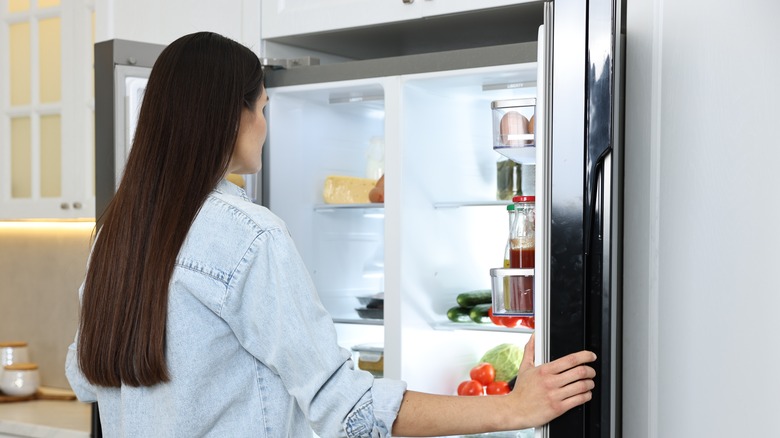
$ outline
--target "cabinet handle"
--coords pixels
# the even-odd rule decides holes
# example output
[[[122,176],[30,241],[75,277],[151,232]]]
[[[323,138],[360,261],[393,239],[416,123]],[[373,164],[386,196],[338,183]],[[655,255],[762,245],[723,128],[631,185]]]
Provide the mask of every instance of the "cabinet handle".
[[[73,208],[76,209],[81,209],[82,207],[82,203],[78,202],[74,202],[73,204]]]
[[[67,203],[64,202],[60,204],[60,208],[64,210],[68,210],[70,207],[71,206]]]
[[[404,4],[411,4],[415,1],[413,0],[402,0]]]

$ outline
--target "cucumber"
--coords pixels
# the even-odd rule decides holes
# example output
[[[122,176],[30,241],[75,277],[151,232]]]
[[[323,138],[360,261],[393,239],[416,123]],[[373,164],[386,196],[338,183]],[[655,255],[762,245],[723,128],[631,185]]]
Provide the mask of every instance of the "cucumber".
[[[492,304],[489,303],[485,304],[478,304],[470,309],[469,316],[472,321],[476,323],[487,323],[491,322],[488,313],[489,310],[492,306]]]
[[[471,309],[469,308],[458,306],[450,308],[447,312],[447,316],[450,321],[455,322],[470,322],[472,321],[469,315]]]
[[[483,289],[481,290],[476,290],[462,293],[457,296],[456,300],[459,305],[463,307],[472,307],[481,304],[488,304],[492,302],[492,291],[489,289]]]

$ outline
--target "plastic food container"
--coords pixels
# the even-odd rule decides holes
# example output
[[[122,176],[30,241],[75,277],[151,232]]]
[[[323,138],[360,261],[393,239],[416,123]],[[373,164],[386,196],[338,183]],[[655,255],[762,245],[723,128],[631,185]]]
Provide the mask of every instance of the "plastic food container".
[[[383,377],[383,368],[384,362],[383,351],[384,353],[383,345],[379,344],[360,344],[352,347],[352,350],[358,354],[358,360],[357,365],[359,369],[367,371],[376,377]]]
[[[521,309],[513,305],[512,297],[514,296],[516,287],[528,281],[533,282],[534,269],[506,268],[492,268],[490,271],[492,286],[492,310],[495,315],[520,316],[534,316],[533,309]]]
[[[531,98],[493,101],[491,105],[493,134],[493,149],[515,163],[532,164],[536,163],[535,120],[535,112],[536,98]]]
[[[536,98],[526,98],[524,99],[518,99],[494,101],[491,104],[493,127],[493,144],[494,148],[502,148],[527,147],[534,146],[534,118],[536,102]]]

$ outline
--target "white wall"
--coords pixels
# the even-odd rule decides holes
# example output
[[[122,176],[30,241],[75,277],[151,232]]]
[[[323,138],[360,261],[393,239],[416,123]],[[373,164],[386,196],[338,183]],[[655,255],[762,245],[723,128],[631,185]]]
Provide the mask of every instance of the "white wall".
[[[246,45],[256,53],[260,54],[260,0],[96,0],[96,41],[103,41],[113,39],[121,39],[161,44],[168,44],[179,37],[197,31],[214,31]]]
[[[776,130],[780,114],[780,59],[778,55],[780,3],[775,0],[747,0],[740,2],[714,2],[707,0],[628,0],[626,139],[624,436],[633,438],[656,437],[757,437],[780,436],[780,421],[776,420],[780,385],[780,341],[780,287],[777,280],[780,240],[780,141]]]

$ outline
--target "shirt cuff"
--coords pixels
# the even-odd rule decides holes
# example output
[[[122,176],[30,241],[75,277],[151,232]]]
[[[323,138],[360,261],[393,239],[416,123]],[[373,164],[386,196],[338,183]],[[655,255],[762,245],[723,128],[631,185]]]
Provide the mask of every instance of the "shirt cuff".
[[[348,416],[345,422],[345,430],[348,438],[377,438],[390,437],[393,424],[397,416],[407,385],[403,381],[388,379],[375,379],[370,392],[370,399],[361,401],[358,407]]]

